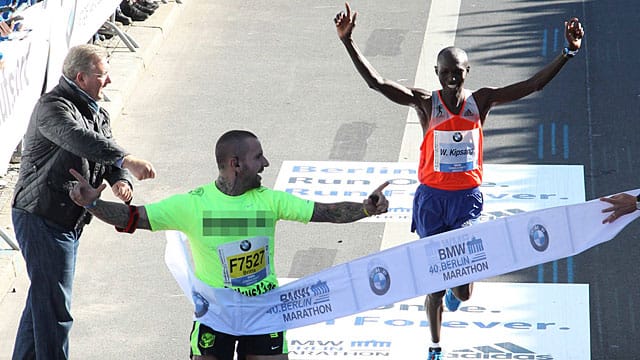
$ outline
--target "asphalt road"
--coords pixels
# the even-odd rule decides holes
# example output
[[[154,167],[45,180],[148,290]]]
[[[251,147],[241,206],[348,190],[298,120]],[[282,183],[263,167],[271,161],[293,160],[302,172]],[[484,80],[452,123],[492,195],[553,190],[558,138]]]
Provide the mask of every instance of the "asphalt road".
[[[264,184],[272,187],[283,160],[397,161],[408,109],[392,104],[365,86],[336,36],[332,20],[343,4],[324,0],[309,2],[191,0],[178,23],[140,82],[113,131],[122,145],[155,163],[158,179],[136,184],[135,204],[146,203],[212,181],[217,174],[212,150],[218,136],[231,128],[249,129],[259,136],[271,165],[264,173]],[[529,77],[561,51],[563,21],[574,15],[580,18],[587,32],[584,48],[543,91],[511,105],[495,108],[485,125],[485,163],[532,164],[584,164],[585,186],[587,199],[639,187],[637,177],[640,124],[633,121],[639,112],[640,76],[635,70],[640,39],[636,28],[640,10],[635,1],[550,1],[464,0],[461,7],[455,45],[468,50],[472,67],[466,87],[503,86]],[[187,358],[190,307],[163,263],[164,236],[140,231],[132,236],[117,234],[106,225],[95,222],[84,233],[74,292],[74,325],[71,344],[73,358],[87,359]],[[612,241],[566,261],[557,262],[557,275],[551,276],[552,263],[499,277],[490,281],[590,283],[591,347],[592,359],[634,359],[640,356],[637,294],[638,225],[634,224]],[[428,15],[430,1],[354,1],[351,6],[360,13],[354,38],[374,66],[387,78],[413,84]],[[384,224],[341,225],[280,223],[278,230],[276,269],[280,276],[297,277],[379,250]],[[566,129],[566,142],[540,141],[554,127]]]

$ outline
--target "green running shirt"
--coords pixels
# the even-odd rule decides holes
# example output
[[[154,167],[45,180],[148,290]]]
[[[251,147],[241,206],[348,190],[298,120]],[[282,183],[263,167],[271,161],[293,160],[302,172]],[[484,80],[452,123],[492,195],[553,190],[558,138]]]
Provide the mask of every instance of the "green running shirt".
[[[313,213],[314,202],[302,199],[285,192],[273,190],[263,187],[251,190],[239,196],[230,196],[223,193],[212,183],[195,189],[186,194],[177,194],[155,203],[145,205],[152,231],[169,230],[177,230],[182,232],[188,237],[193,259],[195,275],[202,281],[216,288],[228,287],[249,296],[260,295],[278,286],[274,264],[274,245],[275,225],[278,220],[287,220],[308,223]]]

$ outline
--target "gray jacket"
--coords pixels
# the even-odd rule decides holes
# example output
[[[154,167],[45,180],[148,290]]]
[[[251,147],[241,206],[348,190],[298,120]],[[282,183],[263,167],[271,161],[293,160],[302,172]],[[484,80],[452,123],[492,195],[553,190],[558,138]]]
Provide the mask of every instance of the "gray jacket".
[[[19,176],[15,189],[12,206],[43,217],[67,229],[79,229],[90,220],[91,215],[84,209],[73,203],[68,194],[76,181],[68,170],[73,168],[82,174],[92,186],[98,187],[105,179],[112,185],[121,179],[133,184],[129,172],[114,165],[127,154],[112,138],[109,115],[103,108],[97,111],[91,107],[87,96],[73,87],[62,77],[58,85],[39,99],[32,114],[24,140]]]

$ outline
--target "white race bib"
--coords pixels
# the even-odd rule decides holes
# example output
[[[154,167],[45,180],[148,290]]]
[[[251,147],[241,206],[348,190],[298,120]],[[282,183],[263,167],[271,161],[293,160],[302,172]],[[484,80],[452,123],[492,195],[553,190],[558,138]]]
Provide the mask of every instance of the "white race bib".
[[[223,269],[225,286],[230,287],[242,287],[252,285],[266,278],[269,274],[269,238],[264,236],[259,236],[222,245],[218,247],[218,252]]]
[[[480,128],[461,131],[444,131],[434,130],[434,171],[439,172],[461,172],[473,170],[478,168],[478,167]]]

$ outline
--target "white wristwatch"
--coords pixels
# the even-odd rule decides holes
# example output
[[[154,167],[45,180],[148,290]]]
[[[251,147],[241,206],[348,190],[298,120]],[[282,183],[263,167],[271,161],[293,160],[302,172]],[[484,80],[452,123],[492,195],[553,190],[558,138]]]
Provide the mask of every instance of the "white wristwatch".
[[[563,57],[568,59],[573,57],[578,54],[579,49],[574,50],[570,50],[568,47],[564,47],[562,53]]]

